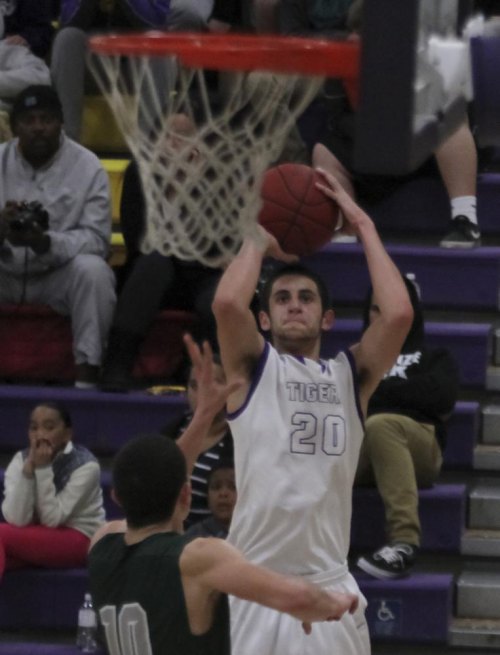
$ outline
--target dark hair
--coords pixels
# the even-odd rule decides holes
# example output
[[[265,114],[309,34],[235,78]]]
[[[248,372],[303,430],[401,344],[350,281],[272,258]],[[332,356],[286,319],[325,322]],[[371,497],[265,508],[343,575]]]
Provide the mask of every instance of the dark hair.
[[[234,462],[233,458],[229,457],[223,457],[213,463],[212,467],[207,476],[207,485],[209,485],[212,477],[214,473],[222,469],[234,469]]]
[[[331,298],[325,283],[320,276],[303,265],[299,263],[295,264],[288,264],[275,268],[269,275],[262,286],[259,297],[260,308],[267,313],[269,312],[269,304],[272,288],[276,280],[282,277],[290,275],[295,276],[302,276],[308,278],[314,282],[317,288],[320,297],[323,313],[332,307]]]
[[[183,454],[174,441],[160,434],[149,434],[136,437],[123,446],[115,457],[112,469],[113,486],[117,498],[123,509],[126,518],[131,527],[137,528],[168,520],[172,515],[182,487],[187,479],[186,461]]]
[[[41,407],[45,407],[56,411],[59,415],[64,424],[68,428],[72,428],[72,421],[71,416],[68,410],[60,403],[56,401],[42,401],[33,406],[30,416],[36,408]]]
[[[28,111],[40,109],[49,111],[63,123],[63,112],[61,102],[55,89],[51,85],[31,85],[22,90],[15,98],[12,107],[10,115],[10,120],[11,128],[14,129],[17,121],[21,115]]]

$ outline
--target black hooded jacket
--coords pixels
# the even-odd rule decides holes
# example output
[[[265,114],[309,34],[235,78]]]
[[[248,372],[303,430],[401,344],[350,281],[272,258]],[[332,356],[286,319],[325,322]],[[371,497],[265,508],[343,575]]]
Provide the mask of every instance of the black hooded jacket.
[[[428,350],[425,345],[424,322],[421,304],[414,284],[405,277],[405,281],[414,310],[414,318],[413,323],[396,362],[392,368],[385,376],[371,397],[368,406],[368,416],[381,413],[393,413],[407,416],[419,422],[433,424],[436,429],[436,436],[441,447],[445,446],[445,423],[452,412],[458,395],[459,383],[459,373],[457,365],[449,352],[443,348]],[[364,330],[369,326],[369,311],[372,295],[370,290],[364,310]]]

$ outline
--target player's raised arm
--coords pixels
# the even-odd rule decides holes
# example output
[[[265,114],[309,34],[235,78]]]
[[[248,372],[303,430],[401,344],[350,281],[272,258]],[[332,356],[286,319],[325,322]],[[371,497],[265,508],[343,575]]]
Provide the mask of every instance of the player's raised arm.
[[[249,380],[253,365],[263,351],[264,340],[258,329],[255,319],[250,307],[257,286],[264,257],[269,256],[284,261],[295,261],[296,257],[283,252],[275,238],[258,225],[257,231],[251,235],[246,236],[238,253],[224,271],[216,291],[212,307],[216,319],[218,339],[224,371],[229,382],[235,378]],[[228,408],[231,412],[240,406],[246,396],[247,390],[243,385],[228,401]]]
[[[358,237],[364,249],[374,295],[379,312],[363,335],[361,341],[352,348],[360,378],[360,395],[364,411],[369,398],[385,373],[390,369],[400,352],[401,347],[411,326],[413,317],[413,309],[401,274],[388,254],[371,219],[346,192],[338,181],[330,174],[320,170],[326,183],[320,186],[324,193],[336,201],[342,209],[345,220],[349,222],[351,229]]]
[[[228,396],[235,391],[242,385],[243,381],[235,378],[223,384],[219,383],[214,373],[214,366],[213,353],[209,343],[205,341],[200,348],[190,335],[186,333],[184,340],[191,362],[193,373],[198,386],[198,396],[195,411],[189,424],[177,441],[178,446],[185,456],[188,475],[190,475],[196,460],[204,449],[205,440],[209,432],[213,419],[225,406]]]

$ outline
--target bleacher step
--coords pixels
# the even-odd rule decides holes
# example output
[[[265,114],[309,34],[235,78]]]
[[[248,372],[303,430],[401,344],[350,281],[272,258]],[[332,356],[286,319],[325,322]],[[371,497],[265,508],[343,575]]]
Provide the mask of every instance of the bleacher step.
[[[182,393],[160,396],[153,396],[144,392],[117,393],[113,394],[94,391],[82,391],[69,387],[51,387],[11,385],[0,385],[0,423],[9,428],[0,434],[0,453],[9,454],[25,445],[28,413],[36,403],[45,400],[56,400],[64,404],[72,415],[75,432],[75,440],[87,446],[97,455],[106,457],[113,454],[125,441],[136,433],[156,430],[179,418],[187,409],[186,397]],[[473,453],[477,442],[480,417],[480,405],[474,401],[462,401],[457,403],[448,425],[448,438],[444,456],[444,468],[449,469],[471,469],[473,464]]]
[[[498,366],[500,365],[500,327],[496,326],[493,332],[493,356],[492,361],[493,365]]]
[[[431,308],[452,308],[496,311],[499,307],[500,271],[500,247],[484,247],[480,249],[445,249],[434,246],[412,244],[396,244],[386,243],[386,248],[400,270],[404,273],[413,272],[421,288],[424,307]],[[369,285],[368,271],[364,254],[360,244],[332,243],[306,259],[307,264],[325,279],[331,292],[335,305],[358,305],[364,303]]]
[[[418,643],[446,643],[451,619],[454,579],[451,574],[415,574],[401,580],[377,580],[366,575],[354,573],[364,595],[368,599],[367,618],[372,639],[377,640],[391,640]]]
[[[500,391],[500,366],[495,366],[491,365],[487,367],[486,374],[486,389],[490,391]]]
[[[478,529],[469,529],[462,535],[461,544],[461,553],[466,556],[489,557],[500,557],[500,530]]]
[[[478,444],[474,451],[474,469],[481,471],[500,471],[500,445]]]
[[[81,655],[82,651],[76,645],[32,642],[14,642],[0,642],[0,655]],[[94,652],[94,655],[105,655],[105,650],[100,648]]]
[[[482,442],[485,444],[496,444],[500,445],[500,405],[490,404],[482,407]]]
[[[447,438],[443,456],[443,469],[447,470],[460,469],[472,469],[474,453],[479,438],[481,415],[481,411],[479,403],[475,401],[460,401],[456,403],[453,413],[448,422],[447,427]]]
[[[468,526],[472,529],[500,529],[500,484],[494,484],[494,482],[480,481],[469,491],[469,517]]]
[[[484,388],[486,381],[486,370],[491,359],[491,342],[492,328],[490,323],[467,323],[428,321],[425,327],[426,343],[429,348],[447,348],[455,359],[459,368],[460,381],[463,386]],[[357,342],[361,336],[362,326],[362,321],[357,319],[342,318],[336,320],[332,329],[324,333],[321,352],[322,357],[329,357]]]
[[[465,484],[445,484],[439,483],[428,489],[419,489],[419,513],[422,526],[422,549],[429,551],[456,553],[460,552],[462,534],[465,528],[466,520],[467,489]],[[383,506],[380,496],[375,488],[363,487],[354,488],[353,499],[353,510],[351,526],[351,546],[353,551],[370,550],[385,543],[386,537],[384,530],[385,523]]]
[[[6,572],[0,586],[0,630],[76,629],[78,611],[85,593],[88,589],[88,575],[86,569],[26,569]]]
[[[436,243],[448,227],[449,213],[449,200],[442,182],[438,176],[418,176],[385,197],[382,201],[372,205],[368,210],[382,235],[394,232],[405,237],[421,235],[426,236],[435,235]],[[477,210],[482,233],[486,235],[499,235],[498,209],[500,200],[500,172],[485,172],[477,175]]]
[[[0,450],[4,452],[12,452],[25,445],[27,437],[27,428],[29,412],[40,401],[49,400],[61,402],[69,411],[73,419],[75,441],[82,443],[99,456],[113,455],[125,441],[138,433],[158,430],[182,416],[188,406],[184,394],[156,396],[144,392],[114,393],[105,393],[98,391],[79,390],[72,387],[50,387],[3,385],[0,389],[0,422],[9,429],[4,430],[0,439]]]
[[[496,573],[491,571],[473,571],[469,570],[462,573],[456,583],[456,616],[460,618],[469,618],[492,619],[500,620],[500,573]]]
[[[452,622],[449,632],[449,646],[460,648],[484,649],[484,650],[498,653],[500,649],[500,621],[491,619],[455,618]],[[464,651],[460,651],[465,655]]]

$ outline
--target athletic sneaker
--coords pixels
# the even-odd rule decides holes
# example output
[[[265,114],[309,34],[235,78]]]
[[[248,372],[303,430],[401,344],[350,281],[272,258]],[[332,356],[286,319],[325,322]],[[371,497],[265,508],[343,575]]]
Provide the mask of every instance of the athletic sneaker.
[[[407,576],[416,559],[417,551],[417,547],[406,543],[397,543],[384,546],[372,554],[358,559],[357,566],[367,573],[379,579],[393,579]]]
[[[478,226],[467,218],[466,216],[461,215],[452,219],[450,225],[450,230],[446,236],[441,240],[440,245],[441,247],[450,248],[472,248],[480,245],[481,241],[481,235]]]

